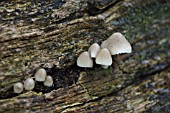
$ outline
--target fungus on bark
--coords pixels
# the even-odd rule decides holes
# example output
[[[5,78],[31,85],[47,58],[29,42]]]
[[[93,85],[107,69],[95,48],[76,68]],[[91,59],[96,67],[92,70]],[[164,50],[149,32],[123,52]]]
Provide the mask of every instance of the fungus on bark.
[[[93,66],[93,62],[92,58],[91,58],[89,53],[86,51],[82,53],[81,53],[77,60],[77,64],[79,67],[83,67],[92,68]]]
[[[35,76],[35,80],[37,81],[41,81],[39,82],[44,81],[45,81],[47,74],[45,69],[41,68],[37,70],[34,76]]]
[[[23,84],[20,82],[16,82],[18,83],[15,83],[13,87],[14,91],[14,93],[21,93],[23,90]]]
[[[29,78],[24,81],[24,86],[25,90],[31,90],[35,87],[35,83],[33,79],[31,78]]]
[[[100,48],[99,44],[95,43],[93,44],[89,47],[88,51],[91,57],[92,58],[96,58],[98,51],[99,53]]]
[[[96,61],[96,64],[99,64],[103,66],[101,67],[107,69],[109,65],[110,66],[112,63],[112,58],[110,53],[108,49],[106,48],[101,49],[98,53],[95,61]]]
[[[47,76],[44,82],[44,85],[50,87],[53,85],[53,80],[51,76]]]
[[[111,55],[114,55],[124,53],[130,53],[132,52],[132,48],[130,44],[122,34],[118,32],[114,33],[106,40],[104,41],[103,42],[101,45],[101,48],[107,48],[110,52]]]

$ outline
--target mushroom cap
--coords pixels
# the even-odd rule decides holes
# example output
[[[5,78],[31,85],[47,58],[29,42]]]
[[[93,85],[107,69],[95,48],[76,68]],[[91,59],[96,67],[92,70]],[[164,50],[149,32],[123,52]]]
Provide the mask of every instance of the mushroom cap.
[[[35,87],[35,83],[33,79],[31,78],[29,78],[24,81],[24,86],[25,90],[31,90]]]
[[[88,51],[91,57],[92,58],[96,58],[98,51],[99,53],[100,48],[99,44],[95,43],[93,44],[89,47]]]
[[[49,87],[53,85],[53,80],[51,76],[47,76],[44,82],[44,85]]]
[[[82,53],[81,53],[77,60],[77,65],[80,67],[86,67],[90,68],[93,67],[93,62],[92,58],[91,58],[89,53],[86,51]]]
[[[23,84],[20,82],[16,83],[15,83],[13,87],[14,89],[14,93],[21,93],[23,90]]]
[[[113,34],[108,38],[108,39],[104,41],[101,45],[102,48],[106,48],[110,51],[111,55],[119,54],[124,53],[130,53],[132,52],[132,48],[130,44],[122,34],[118,32],[117,32]]]
[[[108,49],[106,48],[101,49],[98,53],[95,61],[96,61],[96,64],[105,65],[106,66],[110,66],[112,63],[112,58],[110,53]]]
[[[34,76],[35,76],[35,80],[38,81],[45,81],[47,74],[45,69],[41,68],[37,70]]]
[[[105,40],[104,40],[101,45],[101,48],[107,48],[107,47],[109,43],[109,41]]]

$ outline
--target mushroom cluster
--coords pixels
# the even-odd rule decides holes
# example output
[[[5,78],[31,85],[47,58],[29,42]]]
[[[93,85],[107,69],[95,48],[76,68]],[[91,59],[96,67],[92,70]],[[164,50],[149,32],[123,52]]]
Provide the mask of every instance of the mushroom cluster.
[[[44,84],[44,86],[52,87],[51,86],[53,85],[53,81],[52,77],[48,75],[47,77],[47,73],[45,69],[41,68],[37,70],[34,76],[36,81],[41,82],[45,83]]]
[[[18,82],[13,85],[14,93],[21,93],[24,89],[27,90],[32,90],[35,86],[35,82],[36,81],[40,82],[44,82],[44,86],[51,87],[53,84],[53,80],[51,76],[47,76],[47,73],[45,69],[41,68],[39,69],[38,69],[34,75],[35,76],[32,78],[27,78],[22,84],[22,82]],[[34,82],[34,79],[33,78],[35,78],[35,80]]]
[[[101,47],[96,43],[93,44],[89,47],[88,52],[86,51],[80,54],[80,55],[77,60],[77,64],[79,67],[83,67],[92,68],[93,66],[93,62],[92,58],[96,58],[95,61],[95,63],[101,65],[102,68],[107,69],[112,63],[112,59],[111,55],[113,55],[125,53],[130,53],[132,52],[132,48],[130,44],[122,34],[118,32],[117,32],[115,33],[114,33],[106,40],[102,42]]]

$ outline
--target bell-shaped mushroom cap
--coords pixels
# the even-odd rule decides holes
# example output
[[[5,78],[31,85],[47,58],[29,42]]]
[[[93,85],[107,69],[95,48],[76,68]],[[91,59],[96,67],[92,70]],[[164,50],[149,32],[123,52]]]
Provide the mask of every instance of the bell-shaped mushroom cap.
[[[80,67],[86,67],[90,68],[93,67],[93,62],[92,58],[91,58],[89,53],[86,51],[82,53],[81,53],[77,60],[77,65]]]
[[[126,39],[121,33],[118,32],[113,34],[105,41],[108,41],[104,43],[107,43],[107,47],[111,54],[112,55],[124,53],[131,53],[132,52],[132,48],[130,44]]]
[[[96,58],[98,51],[99,53],[100,47],[97,43],[92,44],[89,48],[88,51],[91,57],[92,58]]]
[[[35,80],[38,81],[45,81],[46,76],[47,76],[46,70],[42,68],[41,68],[37,70],[35,74]]]
[[[15,83],[13,87],[14,89],[14,93],[21,93],[23,90],[23,84],[20,82],[16,83]]]
[[[99,64],[105,66],[110,66],[112,63],[112,58],[110,53],[108,49],[106,48],[101,49],[98,53],[95,61],[96,61],[96,64]]]
[[[25,90],[31,90],[35,87],[35,83],[33,79],[31,78],[29,78],[24,81],[24,86]]]
[[[101,47],[102,48],[107,48],[107,47],[109,43],[110,42],[106,40],[102,42]]]
[[[53,85],[53,80],[51,76],[47,76],[44,82],[44,85],[49,87]]]

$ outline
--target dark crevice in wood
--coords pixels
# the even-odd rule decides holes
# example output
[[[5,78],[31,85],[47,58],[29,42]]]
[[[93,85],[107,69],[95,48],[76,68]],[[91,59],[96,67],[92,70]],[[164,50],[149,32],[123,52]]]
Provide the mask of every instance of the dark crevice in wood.
[[[109,4],[108,2],[108,6],[100,9],[100,8],[96,6],[97,2],[96,0],[94,3],[92,2],[93,3],[89,2],[88,4],[88,8],[87,12],[90,16],[94,16],[98,14],[103,13],[109,9],[113,7],[117,4],[123,0],[114,0],[114,2]]]
[[[60,88],[65,87],[71,86],[72,84],[76,83],[79,76],[79,71],[80,71],[78,67],[74,65],[71,66],[67,68],[61,69],[57,69],[59,68],[54,67],[50,69],[48,69],[46,68],[48,76],[49,75],[51,75],[54,81],[54,85],[51,87],[44,87],[43,83],[37,82],[36,87],[35,86],[34,91],[39,92],[47,93],[48,92],[52,91],[52,90]]]
[[[96,102],[98,102],[102,100],[105,96],[100,96],[100,97],[93,99],[90,100],[79,104],[73,106],[69,106],[63,109],[62,111],[64,111],[70,108],[78,107],[83,106],[86,104],[94,102],[98,101]]]
[[[63,88],[66,87],[66,88],[77,82],[81,68],[77,67],[76,64],[74,64],[69,67],[65,67],[67,68],[60,69],[55,66],[52,68],[45,68],[47,72],[47,75],[53,76],[52,77],[54,81],[54,83],[52,87],[48,87],[44,86],[43,82],[36,82],[35,87],[33,90],[33,91],[38,92],[47,93],[53,90],[55,90],[59,88]],[[11,98],[18,95],[19,94],[14,94],[13,91],[13,87],[9,88],[7,92],[4,95],[3,92],[1,92],[0,97],[0,99],[4,99]],[[23,93],[26,92],[25,90]]]

